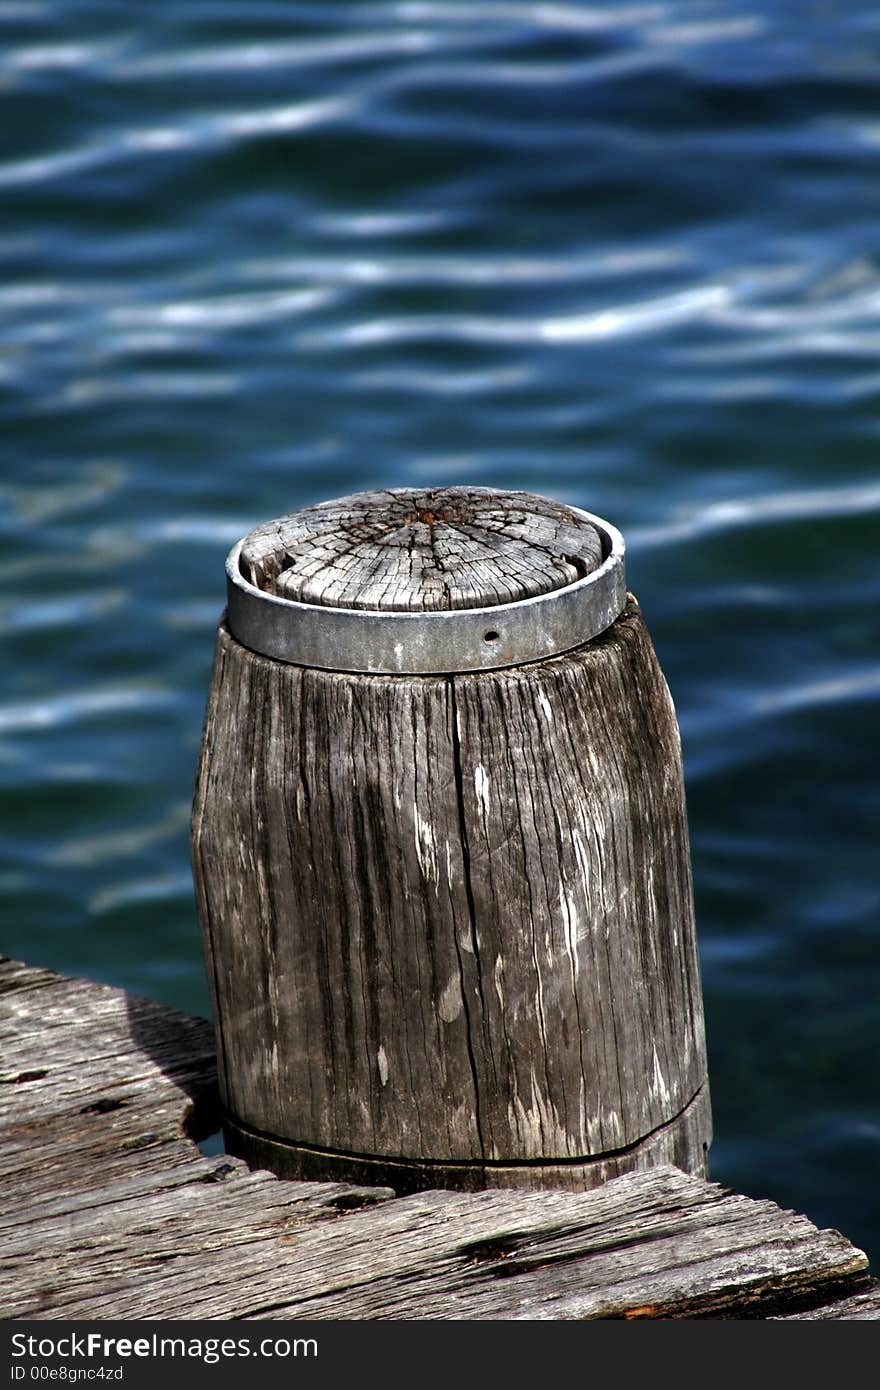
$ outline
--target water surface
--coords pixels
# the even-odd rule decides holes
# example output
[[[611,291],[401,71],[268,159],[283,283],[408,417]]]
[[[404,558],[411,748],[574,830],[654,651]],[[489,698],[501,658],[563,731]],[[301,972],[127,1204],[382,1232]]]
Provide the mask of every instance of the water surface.
[[[878,202],[880,15],[867,3],[398,3],[118,3],[0,2],[0,323],[0,404],[3,444],[0,894],[8,953],[208,1011],[188,860],[189,801],[228,546],[257,522],[328,496],[384,485],[464,482],[540,490],[607,516],[627,535],[630,573],[678,707],[684,743],[716,1129],[713,1175],[838,1227],[880,1259],[880,1017],[877,555],[880,548],[880,224]]]

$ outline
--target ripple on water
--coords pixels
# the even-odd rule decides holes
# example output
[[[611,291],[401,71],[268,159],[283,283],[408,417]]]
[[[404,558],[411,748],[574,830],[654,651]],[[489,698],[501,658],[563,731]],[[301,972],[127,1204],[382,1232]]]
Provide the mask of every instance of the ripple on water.
[[[685,754],[711,1054],[718,1177],[818,1216],[880,1251],[880,1213],[875,1202],[878,960],[876,717],[879,696],[877,606],[880,255],[876,247],[877,6],[796,7],[750,0],[597,4],[511,0],[132,6],[2,3],[4,50],[0,167],[4,214],[0,401],[4,446],[0,612],[6,641],[0,697],[0,889],[7,951],[207,1008],[188,864],[187,814],[228,548],[261,521],[314,500],[374,486],[466,482],[546,492],[611,517],[627,535],[630,571],[678,707]]]
[[[14,703],[0,704],[0,734],[28,733],[91,722],[95,718],[109,717],[146,716],[174,705],[180,696],[169,689],[124,686],[69,692],[47,697],[35,697]]]

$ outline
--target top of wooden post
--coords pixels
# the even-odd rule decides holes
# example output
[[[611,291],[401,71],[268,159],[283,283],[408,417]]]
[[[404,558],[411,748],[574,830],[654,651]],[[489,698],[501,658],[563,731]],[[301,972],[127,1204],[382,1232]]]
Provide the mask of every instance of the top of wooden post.
[[[317,505],[259,527],[246,538],[240,555],[244,573],[257,588],[290,600],[326,606],[371,611],[428,611],[493,607],[562,588],[594,571],[603,560],[601,539],[594,525],[567,506],[526,492],[499,492],[484,488],[453,487],[444,489],[399,488],[358,494]]]
[[[591,514],[536,494],[471,487],[427,489],[399,488],[363,493],[324,502],[260,526],[234,547],[227,561],[230,632],[244,646],[275,659],[325,669],[383,674],[424,674],[489,669],[542,659],[582,644],[609,626],[624,607],[623,539],[615,529]]]

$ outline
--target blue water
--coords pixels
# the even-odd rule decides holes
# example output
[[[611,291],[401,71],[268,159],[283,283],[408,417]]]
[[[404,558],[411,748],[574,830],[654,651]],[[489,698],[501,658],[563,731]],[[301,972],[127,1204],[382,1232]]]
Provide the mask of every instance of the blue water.
[[[0,403],[3,457],[0,892],[7,952],[208,1012],[188,860],[189,802],[228,546],[259,521],[326,497],[385,484],[465,482],[540,490],[607,516],[626,533],[630,572],[677,705],[684,742],[716,1130],[713,1176],[838,1227],[880,1260],[880,818],[878,614],[880,530],[880,11],[870,3],[480,3],[76,3],[0,0]]]

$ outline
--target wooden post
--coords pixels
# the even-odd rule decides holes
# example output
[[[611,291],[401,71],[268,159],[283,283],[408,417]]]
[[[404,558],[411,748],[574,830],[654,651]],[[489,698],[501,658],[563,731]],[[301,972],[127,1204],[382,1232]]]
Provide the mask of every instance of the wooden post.
[[[601,519],[532,494],[454,488],[367,493],[310,508],[254,531],[229,556],[229,610],[220,627],[194,802],[193,863],[215,1013],[220,1081],[230,1150],[285,1175],[387,1183],[399,1191],[442,1186],[590,1187],[622,1172],[667,1161],[704,1176],[711,1126],[679,737],[671,699],[637,603],[624,589],[622,539]]]

